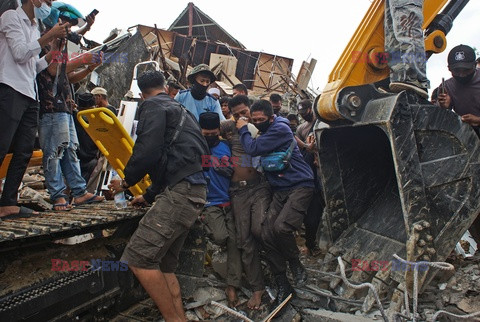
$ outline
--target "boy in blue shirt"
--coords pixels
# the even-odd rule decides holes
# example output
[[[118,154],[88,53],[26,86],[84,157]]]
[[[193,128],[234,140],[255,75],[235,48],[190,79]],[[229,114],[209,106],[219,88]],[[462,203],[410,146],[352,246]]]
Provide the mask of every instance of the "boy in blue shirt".
[[[209,146],[211,155],[206,155],[202,156],[202,166],[209,169],[204,172],[208,182],[207,202],[202,217],[208,235],[214,243],[220,246],[226,246],[227,254],[227,282],[228,286],[225,292],[230,306],[235,307],[238,303],[238,298],[235,290],[241,286],[242,263],[240,250],[237,248],[236,241],[235,221],[231,210],[231,206],[229,194],[230,180],[233,173],[233,169],[230,149],[226,142],[219,139],[220,131],[220,119],[218,113],[212,112],[200,113],[199,122],[204,136]]]

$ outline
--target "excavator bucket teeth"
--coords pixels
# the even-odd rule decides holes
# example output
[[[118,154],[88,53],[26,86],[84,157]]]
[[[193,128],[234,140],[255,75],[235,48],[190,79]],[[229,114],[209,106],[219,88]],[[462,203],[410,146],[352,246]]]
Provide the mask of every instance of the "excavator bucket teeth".
[[[432,105],[406,92],[369,101],[359,121],[353,124],[315,130],[318,144],[321,175],[326,203],[322,227],[319,231],[319,238],[347,260],[365,258],[373,253],[376,260],[391,261],[395,253],[410,260],[440,261],[446,258],[480,212],[480,142],[475,132],[454,113]]]

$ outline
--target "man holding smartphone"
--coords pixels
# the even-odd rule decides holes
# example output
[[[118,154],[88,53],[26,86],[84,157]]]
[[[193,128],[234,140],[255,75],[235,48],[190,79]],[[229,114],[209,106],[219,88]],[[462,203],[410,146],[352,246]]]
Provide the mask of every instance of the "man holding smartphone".
[[[11,145],[13,149],[13,157],[9,167],[0,201],[0,218],[26,217],[36,213],[32,209],[17,206],[17,195],[20,184],[33,151],[38,122],[38,92],[35,81],[36,75],[47,67],[52,59],[52,54],[48,54],[40,60],[39,55],[43,47],[47,46],[52,39],[65,38],[70,24],[57,24],[48,32],[41,37],[38,28],[37,19],[42,19],[48,14],[48,7],[43,0],[22,0],[22,5],[15,10],[7,10],[0,18],[0,115],[0,164],[2,163]]]

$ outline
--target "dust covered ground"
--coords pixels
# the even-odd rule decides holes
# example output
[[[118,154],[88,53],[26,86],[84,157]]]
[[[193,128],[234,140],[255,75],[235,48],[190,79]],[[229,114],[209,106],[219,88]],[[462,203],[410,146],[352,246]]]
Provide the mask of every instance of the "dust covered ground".
[[[301,288],[295,288],[296,295],[272,320],[277,321],[366,321],[383,320],[378,308],[375,304],[373,309],[368,312],[363,312],[362,307],[365,296],[347,298],[328,289],[331,281],[339,276],[339,272],[330,272],[322,271],[323,264],[321,256],[311,257],[302,252],[301,259],[308,271],[309,277],[307,285]],[[431,321],[434,314],[441,309],[459,315],[464,315],[480,312],[480,255],[478,251],[475,256],[467,258],[457,255],[453,255],[447,260],[456,267],[454,271],[441,271],[419,296],[418,303],[419,321]],[[226,286],[221,275],[225,273],[222,267],[214,262],[224,260],[218,249],[210,251],[213,260],[206,266],[205,278],[200,282],[180,279],[181,283],[197,283],[197,289],[192,296],[184,300],[187,319],[193,321],[209,320],[214,321],[239,321],[248,318],[254,321],[264,320],[272,310],[267,303],[271,300],[269,295],[274,296],[275,290],[266,266],[265,270],[268,287],[263,299],[263,305],[259,311],[249,310],[246,306],[246,302],[250,293],[245,287],[239,292],[240,304],[236,308],[238,317],[212,304],[212,300],[227,306],[227,302],[224,290]],[[152,300],[148,299],[121,313],[111,320],[118,322],[129,321],[162,321],[162,318]],[[381,297],[382,305],[388,310],[393,289],[383,294],[389,294]],[[437,317],[439,321],[455,321],[459,319],[444,314]],[[480,321],[480,313],[478,318],[470,318],[466,321]],[[412,302],[410,298],[410,310],[412,310]],[[347,277],[352,272],[347,270]],[[302,244],[301,237],[298,244]]]

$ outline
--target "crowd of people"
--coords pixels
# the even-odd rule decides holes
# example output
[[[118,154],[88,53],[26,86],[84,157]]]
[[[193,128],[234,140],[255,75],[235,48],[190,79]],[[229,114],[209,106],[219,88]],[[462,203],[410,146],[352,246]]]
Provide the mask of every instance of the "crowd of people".
[[[10,218],[27,217],[38,213],[26,207],[17,207],[18,190],[34,148],[37,132],[40,146],[43,152],[43,169],[47,188],[55,211],[68,211],[75,205],[79,205],[102,202],[105,198],[87,191],[87,183],[82,174],[77,153],[79,145],[73,117],[76,106],[71,85],[82,80],[101,64],[102,54],[97,55],[89,53],[69,60],[66,47],[66,38],[70,32],[70,23],[60,21],[52,26],[43,25],[42,20],[50,16],[52,1],[33,0],[22,0],[17,9],[5,11],[0,18],[0,53],[2,58],[0,64],[0,108],[2,112],[0,144],[0,163],[8,152],[12,151],[12,157],[4,183],[0,205],[0,218]],[[76,32],[80,34],[87,32],[94,22],[94,15],[87,17],[86,26]]]
[[[137,137],[132,156],[125,167],[123,180],[112,180],[109,187],[113,194],[126,190],[149,174],[153,182],[146,193],[133,199],[132,206],[153,205],[140,222],[122,256],[156,304],[166,321],[185,320],[178,281],[174,274],[180,250],[191,226],[197,220],[201,220],[209,237],[215,243],[225,248],[228,256],[227,297],[232,308],[239,302],[237,294],[244,273],[252,293],[247,305],[250,309],[259,309],[265,291],[264,270],[261,259],[263,253],[277,286],[277,296],[271,305],[276,306],[293,293],[292,284],[303,285],[307,279],[307,273],[300,260],[295,234],[304,226],[307,253],[313,256],[317,255],[316,237],[324,206],[314,135],[316,116],[311,100],[305,99],[298,102],[295,113],[282,113],[282,95],[270,94],[269,100],[255,100],[248,96],[248,88],[242,83],[232,87],[233,96],[221,96],[222,90],[213,85],[217,78],[206,64],[194,66],[187,78],[192,86],[184,91],[173,81],[167,82],[160,71],[147,71],[137,79],[143,100],[138,109]],[[76,120],[76,112],[93,107],[106,107],[116,114],[116,109],[108,103],[108,92],[101,87],[74,97],[71,85],[82,80],[101,64],[102,54],[89,54],[69,60],[59,59],[54,53],[65,52],[69,24],[60,22],[40,33],[38,24],[48,13],[52,1],[22,0],[22,5],[15,10],[6,11],[0,18],[0,126],[0,164],[9,151],[13,153],[0,200],[0,218],[5,219],[38,214],[30,209],[17,206],[17,193],[32,153],[37,132],[43,155],[43,172],[54,211],[69,211],[74,206],[103,202],[105,197],[94,194],[93,183],[104,162],[98,150]],[[480,135],[480,75],[476,68],[476,54],[470,46],[461,45],[452,49],[448,58],[448,68],[453,76],[434,90],[434,103],[440,107],[453,110]],[[391,91],[412,90],[424,98],[429,82],[423,73],[404,73],[392,65]],[[94,22],[94,16],[87,18],[87,30]],[[387,37],[387,44],[393,44],[395,39]],[[286,277],[289,270],[292,277],[292,282]]]

